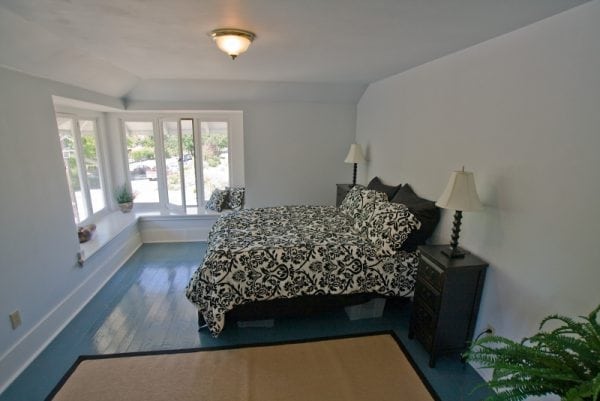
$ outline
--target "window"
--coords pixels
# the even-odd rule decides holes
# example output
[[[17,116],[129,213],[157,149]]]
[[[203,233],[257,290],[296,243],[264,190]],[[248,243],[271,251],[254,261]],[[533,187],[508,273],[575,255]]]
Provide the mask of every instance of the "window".
[[[84,118],[68,115],[57,115],[57,122],[64,164],[75,222],[78,224],[88,219],[95,214],[105,209],[106,201],[101,170],[97,123],[95,119]]]
[[[203,175],[204,201],[208,201],[212,193],[216,189],[222,189],[229,186],[229,158],[228,149],[229,145],[228,122],[201,122],[201,129],[202,154],[203,170]]]
[[[154,123],[151,121],[126,121],[124,125],[126,140],[129,174],[131,184],[131,188],[136,197],[136,202],[143,203],[158,203],[159,199],[155,145]]]
[[[158,204],[162,207],[189,212],[202,207],[216,188],[223,189],[232,185],[243,186],[243,142],[241,118],[241,112],[221,112],[221,114],[183,116],[177,115],[157,115],[133,119],[128,116],[123,117],[123,128],[128,160],[129,179],[133,190],[137,194],[135,203]]]

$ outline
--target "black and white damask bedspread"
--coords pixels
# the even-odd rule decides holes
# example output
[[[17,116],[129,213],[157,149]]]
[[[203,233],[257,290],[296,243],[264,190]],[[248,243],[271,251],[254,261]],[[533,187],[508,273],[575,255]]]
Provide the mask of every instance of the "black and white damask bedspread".
[[[209,235],[209,244],[203,264],[193,275],[186,289],[186,297],[197,306],[213,335],[218,335],[224,326],[226,312],[241,304],[254,301],[288,298],[305,295],[365,293],[376,293],[393,296],[409,296],[413,291],[418,254],[400,251],[393,257],[379,257],[372,242],[355,230],[349,218],[335,207],[325,206],[285,206],[281,207],[242,210],[221,217],[214,225]]]

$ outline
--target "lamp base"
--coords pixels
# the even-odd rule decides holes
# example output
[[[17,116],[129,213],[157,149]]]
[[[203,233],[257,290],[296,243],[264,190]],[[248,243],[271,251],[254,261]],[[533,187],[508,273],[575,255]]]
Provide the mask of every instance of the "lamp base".
[[[470,253],[459,247],[455,248],[450,247],[446,249],[441,251],[441,253],[450,259],[453,259],[464,258],[468,253]]]

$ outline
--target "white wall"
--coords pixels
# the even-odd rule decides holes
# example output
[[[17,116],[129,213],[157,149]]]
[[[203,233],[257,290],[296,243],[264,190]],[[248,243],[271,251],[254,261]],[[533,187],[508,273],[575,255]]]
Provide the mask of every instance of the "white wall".
[[[517,339],[533,333],[542,317],[555,312],[573,315],[588,314],[600,301],[600,282],[598,234],[600,230],[600,209],[597,201],[600,196],[600,26],[600,2],[596,0],[530,26],[370,85],[359,102],[357,114],[357,140],[369,150],[368,178],[377,175],[389,183],[409,182],[421,196],[436,199],[442,193],[452,170],[465,166],[475,173],[479,194],[486,207],[482,213],[465,213],[461,235],[461,244],[490,262],[477,331],[490,322],[499,334]],[[449,243],[451,212],[445,212],[443,223],[433,241],[439,243]]]
[[[356,106],[343,104],[293,103],[265,103],[244,105],[244,117],[247,202],[247,207],[256,207],[286,204],[335,204],[336,190],[335,183],[351,182],[352,166],[343,162],[350,144],[354,142],[356,114]]]

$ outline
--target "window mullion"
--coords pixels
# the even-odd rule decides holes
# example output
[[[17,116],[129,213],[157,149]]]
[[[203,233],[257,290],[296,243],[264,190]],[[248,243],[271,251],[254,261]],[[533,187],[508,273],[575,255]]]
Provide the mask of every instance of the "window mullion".
[[[182,125],[181,123],[182,119],[177,120],[178,130],[178,163],[180,179],[180,188],[182,203],[183,212],[187,212],[187,205],[185,191],[185,179],[184,172],[183,149]]]
[[[196,123],[194,126],[194,145],[196,153],[195,161],[196,165],[196,178],[197,198],[198,210],[205,207],[204,184],[203,157],[202,147],[201,132],[201,119],[196,119]]]
[[[104,208],[101,210],[107,209],[108,205],[107,192],[107,179],[105,157],[105,151],[103,134],[101,133],[100,120],[97,118],[93,119],[95,128],[96,154],[97,161],[98,167],[99,180],[102,191],[102,195],[104,199]]]
[[[84,154],[81,136],[80,123],[79,119],[73,119],[73,126],[76,148],[77,149],[76,154],[77,164],[79,173],[79,177],[82,194],[82,196],[87,213],[87,219],[93,215],[93,210],[92,206],[89,186],[85,164],[85,154]]]
[[[164,119],[154,119],[153,123],[155,126],[155,156],[157,173],[157,177],[159,193],[159,203],[161,208],[168,208],[168,185],[166,165],[165,160],[163,127],[164,123]]]

